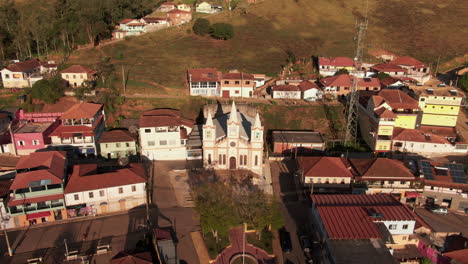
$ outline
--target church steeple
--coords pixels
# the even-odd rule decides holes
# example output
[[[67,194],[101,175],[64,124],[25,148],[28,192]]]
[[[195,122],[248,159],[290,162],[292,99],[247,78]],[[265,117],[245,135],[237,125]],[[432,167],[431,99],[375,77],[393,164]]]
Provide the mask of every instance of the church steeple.
[[[211,111],[212,110],[208,109],[207,119],[205,125],[205,126],[209,126],[212,127],[213,125],[212,117],[211,112]]]
[[[230,113],[229,123],[236,123],[238,122],[237,113],[237,109],[235,103],[235,101],[233,100]]]
[[[259,115],[259,114],[257,111],[254,123],[253,128],[260,128],[262,127],[261,122]]]

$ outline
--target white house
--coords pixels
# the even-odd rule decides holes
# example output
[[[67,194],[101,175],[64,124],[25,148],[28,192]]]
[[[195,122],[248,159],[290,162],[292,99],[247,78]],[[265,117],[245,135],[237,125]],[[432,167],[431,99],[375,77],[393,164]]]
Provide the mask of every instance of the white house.
[[[146,111],[140,118],[139,124],[140,126],[139,130],[141,154],[152,160],[185,160],[187,157],[187,148],[186,146],[189,134],[190,134],[194,125],[194,121],[182,118],[179,110],[169,109],[156,109],[154,110]]]
[[[41,62],[37,59],[30,60],[24,61],[14,63],[9,65],[0,71],[4,89],[5,88],[24,88],[31,87],[34,83],[43,78],[41,74]]]
[[[276,85],[271,87],[271,94],[273,99],[301,99],[301,90],[298,86],[292,85]]]
[[[430,133],[425,133],[420,130],[412,129],[394,128],[392,140],[392,150],[395,151],[407,152],[423,154],[434,153],[453,153],[455,150],[455,145],[448,141],[445,137]]]
[[[225,113],[222,109],[217,108],[218,115],[212,116],[212,110],[208,105],[206,122],[203,126],[203,159],[205,168],[223,169],[227,170],[234,169],[245,169],[250,170],[262,176],[263,164],[263,129],[258,112],[254,117],[242,112],[238,112],[234,100],[229,113]]]
[[[195,8],[196,12],[203,13],[214,13],[217,12],[212,9],[212,5],[210,3],[203,1],[204,2],[197,3]]]
[[[65,200],[69,217],[73,217],[82,214],[99,214],[127,210],[145,204],[146,200],[146,180],[144,168],[139,164],[131,164],[123,168],[115,169],[109,169],[106,171],[95,164],[83,164],[74,166],[72,174],[65,189]]]
[[[298,86],[301,91],[302,95],[301,94],[302,99],[303,99],[307,101],[314,101],[320,99],[322,99],[323,95],[323,89],[318,86],[315,82],[305,80],[301,82],[300,82]]]
[[[74,87],[79,87],[85,85],[89,82],[94,81],[96,78],[97,71],[94,70],[85,66],[79,65],[73,65],[61,71],[61,75],[62,79],[66,80],[68,85]]]
[[[122,19],[116,27],[112,34],[114,39],[120,39],[131,36],[139,35],[147,31],[147,24],[137,19]]]

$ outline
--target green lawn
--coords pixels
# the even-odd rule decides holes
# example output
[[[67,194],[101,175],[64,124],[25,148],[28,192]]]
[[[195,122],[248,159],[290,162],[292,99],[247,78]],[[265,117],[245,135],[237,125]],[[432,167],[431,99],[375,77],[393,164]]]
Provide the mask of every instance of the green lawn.
[[[353,56],[354,48],[355,20],[365,12],[365,0],[318,0],[314,1],[300,0],[269,0],[248,7],[247,12],[234,11],[208,17],[213,22],[228,22],[235,26],[235,37],[228,41],[220,41],[205,37],[194,36],[191,32],[191,24],[175,28],[167,29],[122,41],[102,48],[103,53],[111,58],[119,70],[120,63],[131,69],[134,80],[147,80],[173,88],[183,88],[186,69],[196,67],[217,67],[224,71],[234,68],[247,71],[276,75],[286,60],[286,51],[292,51],[298,57],[308,57],[312,55],[339,56]],[[468,43],[465,38],[468,33],[468,20],[464,18],[466,14],[465,1],[461,0],[437,1],[369,0],[369,24],[365,43],[367,48],[383,48],[403,55],[410,55],[434,66],[440,54],[442,62],[468,51]],[[71,62],[94,64],[103,54],[95,50],[76,51],[71,57]]]

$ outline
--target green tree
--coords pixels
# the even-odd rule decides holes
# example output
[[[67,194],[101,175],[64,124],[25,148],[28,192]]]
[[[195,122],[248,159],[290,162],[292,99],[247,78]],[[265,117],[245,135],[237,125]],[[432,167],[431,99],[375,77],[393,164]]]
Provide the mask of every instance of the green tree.
[[[468,73],[465,73],[458,81],[458,86],[465,91],[468,92]]]
[[[234,29],[232,25],[225,23],[216,23],[211,26],[210,33],[213,38],[219,39],[226,40],[230,39],[234,37]]]
[[[340,68],[335,74],[335,76],[345,74],[349,74],[349,71],[348,70],[344,68]]]
[[[379,72],[376,77],[380,80],[387,79],[385,78],[391,77],[390,75],[384,72]]]
[[[104,87],[108,87],[112,82],[112,78],[115,70],[114,64],[111,63],[109,57],[105,57],[104,59],[99,62],[96,66],[97,74],[99,79]]]
[[[48,80],[43,79],[38,81],[32,86],[31,93],[31,97],[34,98],[39,99],[46,103],[54,103],[63,96],[65,88],[65,84],[63,80],[59,77],[55,77],[55,78]]]
[[[202,18],[198,18],[195,22],[192,28],[194,33],[197,35],[199,35],[203,36],[209,33],[210,33],[210,24],[209,20]]]

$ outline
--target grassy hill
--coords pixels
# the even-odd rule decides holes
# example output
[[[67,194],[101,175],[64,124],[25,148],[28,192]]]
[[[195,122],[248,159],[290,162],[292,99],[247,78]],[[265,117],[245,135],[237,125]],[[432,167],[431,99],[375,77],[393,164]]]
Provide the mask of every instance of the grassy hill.
[[[175,88],[182,88],[185,70],[192,67],[218,67],[224,70],[235,68],[251,72],[265,73],[272,75],[277,73],[286,59],[286,51],[293,51],[298,57],[315,55],[334,56],[340,55],[353,56],[354,48],[355,20],[365,12],[365,0],[266,0],[261,3],[249,6],[246,12],[235,11],[209,16],[211,22],[228,22],[235,26],[235,37],[228,41],[220,41],[196,36],[191,33],[191,24],[144,35],[103,47],[99,50],[85,50],[73,53],[70,63],[95,63],[101,56],[110,56],[116,65],[123,64],[130,70],[129,79],[149,83],[156,89],[157,84]],[[468,13],[468,8],[463,0],[432,1],[418,0],[413,1],[399,0],[369,0],[369,25],[366,40],[366,48],[383,48],[400,54],[411,55],[427,63],[436,63],[438,56],[444,61],[468,51],[468,20],[464,19]]]

